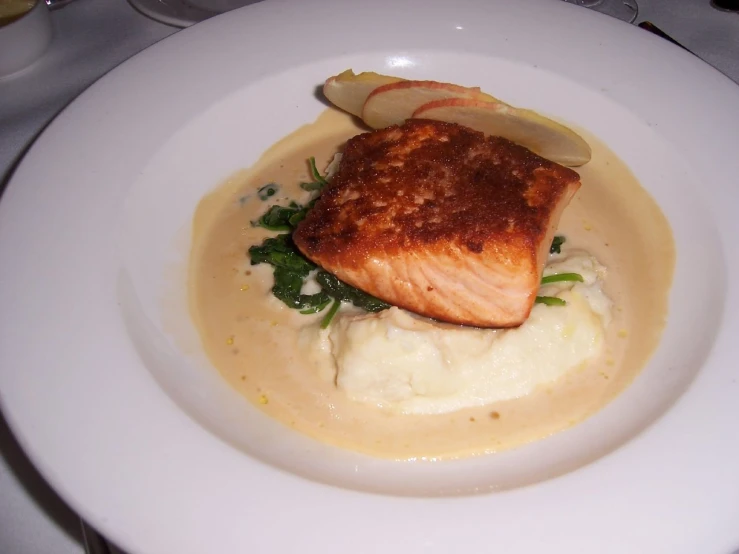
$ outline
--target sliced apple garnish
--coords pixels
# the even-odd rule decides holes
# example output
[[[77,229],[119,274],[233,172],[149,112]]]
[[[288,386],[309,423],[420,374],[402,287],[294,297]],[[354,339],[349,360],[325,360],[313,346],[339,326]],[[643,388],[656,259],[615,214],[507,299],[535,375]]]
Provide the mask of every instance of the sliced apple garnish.
[[[531,110],[519,109],[502,103],[466,98],[449,98],[430,102],[413,111],[412,117],[436,120],[459,124],[482,132],[488,135],[501,136],[525,147],[543,157],[566,166],[580,166],[591,160],[591,151],[588,143],[570,129]]]
[[[371,92],[381,86],[402,81],[401,78],[383,75],[373,72],[363,72],[355,75],[351,68],[326,80],[323,89],[324,96],[336,106],[356,116],[361,117],[362,109],[367,98]]]
[[[496,102],[495,98],[484,93],[478,88],[470,88],[452,84],[433,81],[412,81],[408,80],[388,84],[378,87],[369,94],[363,108],[361,117],[368,126],[378,129],[402,123],[411,116],[419,107],[434,101],[448,99],[472,99]]]

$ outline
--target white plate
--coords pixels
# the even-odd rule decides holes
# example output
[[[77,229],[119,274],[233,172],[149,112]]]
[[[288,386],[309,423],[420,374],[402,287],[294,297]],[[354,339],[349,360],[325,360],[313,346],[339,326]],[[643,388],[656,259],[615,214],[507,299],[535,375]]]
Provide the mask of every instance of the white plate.
[[[263,0],[129,0],[130,4],[146,16],[166,24],[178,27],[187,27],[219,14]]]
[[[500,551],[510,553],[727,553],[739,546],[739,387],[736,369],[739,356],[739,257],[736,252],[739,160],[739,89],[716,71],[667,42],[610,18],[554,0],[422,0],[349,3],[343,0],[269,1],[201,23],[148,49],[98,81],[51,124],[20,165],[0,205],[0,401],[10,425],[41,472],[81,515],[131,553],[292,552],[417,552]],[[263,417],[225,385],[201,353],[183,302],[190,219],[197,199],[233,171],[250,165],[266,147],[324,109],[312,90],[327,76],[349,67],[477,85],[512,103],[556,115],[598,134],[629,164],[669,217],[679,250],[669,320],[660,348],[637,381],[607,408],[583,424],[539,443],[499,455],[442,464],[399,464],[373,460],[314,443]]]

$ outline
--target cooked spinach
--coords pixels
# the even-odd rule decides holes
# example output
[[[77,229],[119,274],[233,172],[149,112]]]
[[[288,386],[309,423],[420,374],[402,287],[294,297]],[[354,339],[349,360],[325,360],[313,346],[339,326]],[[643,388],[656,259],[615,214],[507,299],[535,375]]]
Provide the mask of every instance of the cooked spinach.
[[[390,305],[379,299],[345,283],[332,274],[321,269],[316,276],[316,280],[322,288],[325,291],[335,299],[343,301],[350,302],[356,306],[370,312],[378,312],[390,308]]]
[[[327,313],[324,317],[321,322],[321,328],[324,329],[328,328],[328,327],[341,306],[341,300],[336,299]]]
[[[316,198],[303,207],[288,219],[290,224],[293,228],[297,227],[298,223],[304,219],[309,211],[313,208],[318,198]]]
[[[292,240],[289,234],[286,233],[265,239],[261,245],[256,245],[249,248],[249,253],[251,260],[251,265],[256,265],[262,263],[267,263],[276,268],[281,268],[297,274],[299,276],[304,278],[317,266],[299,253]]]
[[[292,201],[288,206],[283,206],[275,205],[270,207],[265,214],[260,217],[255,224],[273,231],[289,231],[295,226],[291,224],[291,219],[302,211],[304,207]]]
[[[312,177],[313,177],[316,182],[320,182],[321,184],[326,185],[327,181],[324,176],[321,175],[316,166],[315,157],[310,157],[308,161]]]
[[[560,282],[570,282],[574,281],[579,282],[583,282],[583,277],[577,273],[562,273],[543,277],[541,280],[541,285],[545,285]],[[537,296],[535,300],[536,303],[541,303],[550,306],[562,306],[566,305],[566,301],[557,297],[547,296]]]
[[[281,267],[275,267],[274,272],[274,277],[275,283],[272,289],[273,295],[291,308],[299,310],[303,313],[315,313],[320,311],[326,307],[331,300],[329,296],[322,291],[315,294],[302,294],[301,292],[305,279],[297,273]]]
[[[300,186],[303,190],[311,192],[313,191],[317,191],[322,189],[324,185],[322,183],[318,182],[304,182],[306,183],[301,183]]]
[[[537,296],[534,303],[539,303],[544,304],[550,306],[562,306],[566,305],[566,301],[557,297],[547,296]]]
[[[561,246],[566,242],[566,238],[563,236],[555,236],[550,247],[550,254],[558,253],[557,254],[561,253]]]
[[[564,274],[552,275],[542,278],[541,283],[543,285],[549,284],[557,282],[574,281],[583,282],[582,276],[576,273],[562,273]],[[552,306],[562,306],[566,305],[566,301],[556,297],[548,296],[537,296],[534,302]],[[561,253],[561,247],[566,241],[566,237],[557,234],[553,239],[549,252],[551,254],[557,254]]]
[[[279,186],[275,183],[270,183],[258,189],[257,193],[260,200],[265,201],[276,194],[279,190]]]
[[[292,239],[291,233],[315,203],[315,199],[305,206],[292,202],[287,206],[271,206],[267,211],[255,224],[269,230],[285,232],[273,237],[266,238],[261,244],[250,247],[248,251],[252,265],[266,263],[273,266],[274,279],[273,294],[286,305],[305,314],[317,313],[325,309],[333,300],[333,304],[321,323],[322,328],[327,328],[340,307],[342,301],[349,302],[367,311],[376,312],[390,307],[390,305],[343,282],[333,275],[321,269],[315,277],[322,290],[315,294],[301,294],[306,278],[318,267],[299,252]],[[314,182],[307,185],[316,186],[311,190],[320,190],[326,183],[325,178],[321,176],[315,165],[315,158],[310,158],[309,165]],[[258,190],[265,190],[268,185]]]
[[[310,171],[313,181],[306,183],[301,183],[301,189],[308,191],[319,191],[328,183],[324,176],[321,175],[316,166],[315,159],[314,157],[310,157],[308,161]]]
[[[541,279],[541,285],[551,284],[557,282],[570,282],[572,281],[583,282],[583,278],[580,274],[576,273],[562,273],[546,276]]]
[[[338,302],[344,301],[349,302],[367,311],[376,312],[390,307],[390,305],[343,282],[323,269],[316,274],[316,281],[321,287],[321,292],[309,295],[301,293],[306,278],[317,266],[301,254],[293,242],[290,234],[285,233],[265,239],[262,244],[249,247],[249,254],[252,265],[266,263],[274,267],[274,285],[272,289],[273,294],[285,304],[306,314],[321,312],[333,299]],[[336,311],[338,307],[332,306]]]
[[[315,313],[321,311],[330,303],[331,299],[324,291],[309,295],[301,293],[306,278],[316,266],[298,252],[289,234],[281,234],[277,236],[265,239],[261,245],[252,246],[249,250],[252,265],[266,263],[274,267],[274,284],[272,291],[277,298],[291,308],[301,310],[301,313]]]

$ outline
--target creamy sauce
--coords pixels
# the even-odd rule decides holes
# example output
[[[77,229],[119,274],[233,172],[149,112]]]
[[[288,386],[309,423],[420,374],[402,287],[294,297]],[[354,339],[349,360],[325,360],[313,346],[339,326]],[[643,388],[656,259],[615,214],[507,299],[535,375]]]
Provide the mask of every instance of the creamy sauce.
[[[189,279],[190,308],[207,354],[224,378],[237,390],[266,413],[290,427],[326,443],[380,457],[406,460],[452,458],[511,449],[573,426],[603,407],[633,381],[656,347],[665,324],[675,257],[671,228],[658,206],[626,167],[604,144],[582,132],[593,149],[592,161],[578,170],[583,186],[564,213],[558,233],[567,236],[566,247],[586,249],[609,269],[604,290],[615,303],[603,353],[592,363],[525,397],[440,415],[404,415],[353,402],[338,391],[332,380],[333,369],[318,362],[305,338],[323,316],[300,315],[271,296],[272,270],[266,265],[250,266],[247,249],[275,233],[250,226],[274,202],[285,204],[285,197],[301,202],[309,197],[298,184],[310,180],[305,160],[313,155],[322,169],[348,138],[365,131],[348,115],[329,108],[313,124],[302,127],[269,149],[251,169],[238,173],[201,201],[195,213]],[[267,203],[256,198],[256,189],[273,181],[282,187]]]

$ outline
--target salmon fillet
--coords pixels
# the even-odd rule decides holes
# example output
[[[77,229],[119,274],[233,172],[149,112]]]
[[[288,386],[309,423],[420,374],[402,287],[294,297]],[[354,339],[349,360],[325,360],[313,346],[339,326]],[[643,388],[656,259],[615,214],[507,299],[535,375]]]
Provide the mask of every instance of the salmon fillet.
[[[338,170],[292,236],[296,245],[307,257],[342,280],[393,305],[441,321],[481,327],[516,327],[525,321],[532,309],[554,232],[563,211],[581,184],[578,174],[505,139],[487,136],[460,125],[428,120],[410,120],[400,125],[356,136],[347,142]]]

